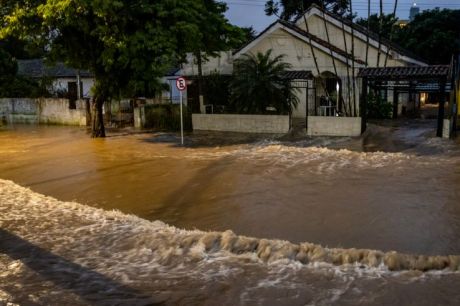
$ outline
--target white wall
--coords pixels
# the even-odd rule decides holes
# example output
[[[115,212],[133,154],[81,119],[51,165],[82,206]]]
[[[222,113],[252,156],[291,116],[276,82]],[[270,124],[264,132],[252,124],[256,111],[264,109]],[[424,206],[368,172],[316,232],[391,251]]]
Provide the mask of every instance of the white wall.
[[[347,50],[351,53],[352,38],[351,33],[351,28],[345,25],[346,38],[344,43],[342,26],[340,22],[325,14],[326,22],[326,27],[324,24],[323,15],[318,9],[314,8],[306,15],[310,33],[320,38],[325,41],[327,41],[327,33],[332,44],[343,50]],[[359,59],[365,61],[366,57],[367,36],[359,31],[354,30],[353,33],[354,40],[355,56]],[[394,50],[390,50],[387,66],[405,66],[409,64],[424,64],[399,53]],[[368,56],[369,67],[377,67],[378,49],[378,42],[370,38],[370,46]],[[383,44],[379,47],[381,48],[379,64],[380,68],[384,65],[386,53],[388,49],[386,45]],[[296,24],[301,28],[306,30],[304,19],[300,18]]]
[[[307,134],[310,136],[339,136],[352,137],[361,135],[361,117],[337,117],[315,116],[309,116],[307,122]]]
[[[52,90],[55,91],[68,91],[68,82],[76,82],[78,78],[74,77],[76,78],[58,78],[54,80],[53,81],[52,86]],[[81,78],[80,81],[82,82],[82,86],[83,98],[88,98],[92,97],[91,90],[94,85],[94,79],[90,78]]]
[[[193,130],[223,131],[232,132],[259,133],[278,133],[283,134],[288,132],[290,128],[289,123],[289,116],[263,115],[231,115],[209,114],[192,114]]]

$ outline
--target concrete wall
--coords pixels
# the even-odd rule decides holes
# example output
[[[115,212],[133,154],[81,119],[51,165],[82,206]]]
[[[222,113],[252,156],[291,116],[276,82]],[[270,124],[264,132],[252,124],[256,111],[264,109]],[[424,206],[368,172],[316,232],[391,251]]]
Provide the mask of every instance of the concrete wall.
[[[39,117],[39,123],[48,124],[76,125],[81,126],[86,126],[86,106],[84,100],[80,100],[76,102],[77,109],[69,109],[69,101],[66,99],[37,99],[40,108]]]
[[[307,134],[310,136],[361,136],[361,117],[337,117],[315,116],[309,116],[307,123]]]
[[[196,130],[222,131],[235,132],[258,133],[287,133],[289,130],[289,116],[267,115],[232,115],[224,114],[226,115],[218,114],[193,114],[192,117],[193,129]]]
[[[83,99],[76,102],[77,109],[69,109],[69,101],[66,99],[40,99],[18,98],[2,98],[0,101],[0,120],[5,121],[11,124],[17,123],[34,124],[42,123],[43,124],[52,124],[73,125],[86,126],[86,103]]]

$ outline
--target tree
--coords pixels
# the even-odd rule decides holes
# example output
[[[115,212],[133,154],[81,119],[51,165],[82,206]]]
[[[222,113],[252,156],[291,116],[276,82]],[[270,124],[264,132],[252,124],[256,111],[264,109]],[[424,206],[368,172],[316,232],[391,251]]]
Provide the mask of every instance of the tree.
[[[17,97],[32,97],[47,96],[48,92],[46,88],[48,84],[42,80],[34,80],[17,75],[18,69],[17,61],[6,51],[0,48],[0,97],[16,98]]]
[[[137,0],[33,0],[29,1],[1,0],[0,21],[4,27],[0,30],[0,39],[10,36],[37,41],[47,47],[47,58],[54,60],[60,60],[77,69],[91,70],[95,77],[95,85],[93,89],[95,112],[92,137],[105,137],[105,132],[102,113],[103,103],[114,98],[150,93],[160,90],[161,85],[159,79],[170,66],[184,60],[186,52],[191,49],[208,51],[216,45],[206,46],[204,40],[217,34],[213,26],[203,27],[203,20],[217,22],[222,21],[223,13],[217,13],[222,10],[222,4],[213,0],[167,0],[159,1]],[[225,41],[226,37],[217,37]]]
[[[402,28],[395,25],[398,19],[392,14],[383,15],[382,22],[382,29],[381,33],[383,37],[390,39],[399,45],[426,60],[431,64],[449,64],[453,53],[460,51],[460,28],[457,21],[460,20],[460,10],[435,9],[424,11],[416,16],[415,19]],[[379,34],[380,20],[378,14],[370,15],[369,22],[370,30]],[[367,26],[368,19],[358,19],[357,23],[363,26]]]
[[[271,48],[266,53],[246,54],[242,58],[235,61],[235,67],[231,86],[233,106],[238,113],[259,114],[269,113],[271,108],[275,109],[278,114],[291,114],[295,107],[298,105],[299,101],[296,95],[296,89],[290,86],[290,81],[283,77],[288,69],[292,67],[290,64],[283,62],[284,55],[273,57]]]
[[[398,29],[396,23],[399,19],[392,14],[382,14],[382,28],[380,31],[380,16],[377,14],[371,14],[369,19],[363,18],[358,18],[356,21],[357,24],[367,28],[369,22],[369,30],[375,33],[381,33],[382,36],[389,39],[392,32]]]
[[[459,24],[460,16],[460,10],[436,9],[424,11],[417,15],[414,20],[395,33],[395,41],[403,47],[411,51],[417,55],[425,59],[431,64],[449,64],[451,60],[452,54],[460,51],[460,28]]]
[[[235,45],[235,48],[238,49],[244,46],[245,45],[249,42],[253,40],[257,37],[257,33],[255,29],[251,26],[249,27],[242,27],[241,30],[243,34],[243,37],[241,42],[239,45]]]
[[[246,32],[241,28],[230,24],[223,14],[228,10],[226,3],[220,2],[216,2],[213,0],[202,0],[204,5],[204,11],[201,15],[197,17],[195,21],[198,25],[199,30],[196,34],[195,39],[189,42],[187,46],[187,50],[193,53],[197,62],[198,70],[198,92],[199,96],[203,96],[203,79],[202,64],[210,57],[214,57],[218,55],[220,51],[226,51],[240,46],[246,39]]]
[[[326,9],[331,12],[342,16],[346,14],[350,4],[350,0],[282,0],[278,1],[272,0],[267,0],[265,7],[265,13],[269,16],[275,15],[282,19],[287,20],[291,20],[297,18],[303,14],[304,10],[308,9],[311,5],[315,4]]]

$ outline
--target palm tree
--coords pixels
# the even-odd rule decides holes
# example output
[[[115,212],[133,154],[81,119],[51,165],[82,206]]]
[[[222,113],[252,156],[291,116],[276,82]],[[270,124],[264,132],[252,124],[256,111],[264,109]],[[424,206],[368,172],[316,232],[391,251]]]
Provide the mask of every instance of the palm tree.
[[[264,53],[259,52],[255,55],[251,54],[247,54],[235,61],[235,66],[233,78],[231,86],[232,94],[232,103],[235,109],[238,113],[261,114],[269,113],[272,107],[280,114],[291,114],[299,102],[296,93],[297,89],[291,87],[290,81],[284,77],[287,71],[291,68],[290,64],[283,62],[284,55],[273,57],[271,49]]]

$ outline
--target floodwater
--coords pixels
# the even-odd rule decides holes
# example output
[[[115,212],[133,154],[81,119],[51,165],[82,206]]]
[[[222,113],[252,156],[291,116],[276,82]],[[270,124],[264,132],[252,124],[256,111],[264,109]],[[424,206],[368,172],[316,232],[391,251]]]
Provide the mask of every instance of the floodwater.
[[[176,136],[168,134],[119,134],[103,139],[90,139],[84,129],[60,127],[17,126],[0,129],[0,302],[23,305],[75,305],[98,304],[148,305],[154,303],[179,304],[218,304],[353,305],[384,304],[423,305],[460,304],[460,248],[460,146],[459,142],[434,138],[435,121],[418,121],[406,124],[372,126],[362,138],[278,139],[266,136],[246,136],[235,134],[188,134],[186,148],[180,147]]]

